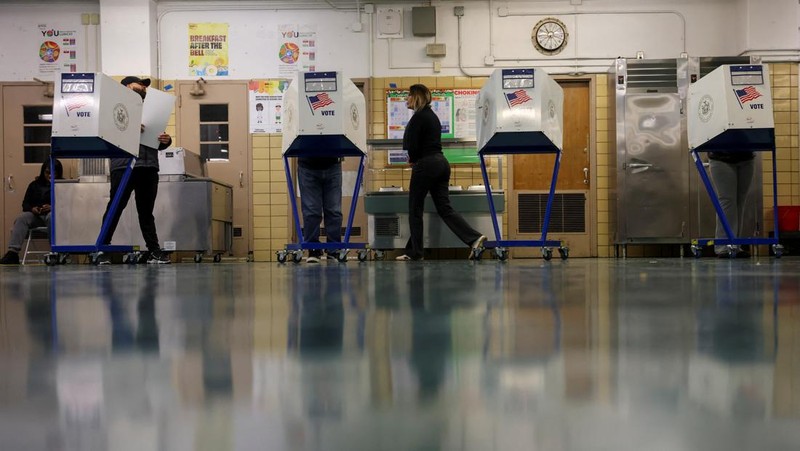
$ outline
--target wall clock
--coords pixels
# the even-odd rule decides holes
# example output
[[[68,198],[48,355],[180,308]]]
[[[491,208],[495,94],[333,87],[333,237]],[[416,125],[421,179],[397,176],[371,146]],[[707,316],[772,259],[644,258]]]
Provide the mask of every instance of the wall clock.
[[[567,43],[568,33],[565,24],[559,20],[554,18],[545,18],[537,23],[533,28],[531,38],[534,45],[539,52],[546,55],[555,55],[563,50]]]

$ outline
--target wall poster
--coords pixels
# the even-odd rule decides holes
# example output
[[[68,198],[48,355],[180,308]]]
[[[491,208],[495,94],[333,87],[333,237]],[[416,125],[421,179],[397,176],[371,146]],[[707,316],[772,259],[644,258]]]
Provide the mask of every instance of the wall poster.
[[[56,72],[66,72],[73,73],[83,68],[82,58],[84,57],[79,50],[83,44],[83,39],[76,28],[63,27],[52,24],[40,24],[35,32],[35,52],[37,52],[38,72],[40,76],[51,76]]]
[[[189,76],[229,76],[229,56],[228,23],[188,23],[189,49]]]

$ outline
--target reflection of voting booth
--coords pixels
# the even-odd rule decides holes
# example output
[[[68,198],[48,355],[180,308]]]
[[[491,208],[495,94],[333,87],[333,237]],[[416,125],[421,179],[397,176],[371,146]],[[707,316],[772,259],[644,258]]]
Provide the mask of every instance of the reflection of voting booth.
[[[773,112],[768,67],[761,65],[722,65],[689,87],[687,123],[689,147],[695,164],[725,231],[727,239],[693,239],[692,250],[695,257],[700,257],[700,247],[706,245],[725,245],[732,249],[739,244],[770,245],[778,258],[782,255],[782,247],[778,243],[776,156]],[[743,152],[768,151],[772,153],[774,238],[737,238],[722,209],[717,195],[699,156],[699,152]],[[731,252],[732,258],[737,252]]]
[[[478,118],[477,128],[480,163],[493,223],[496,241],[487,243],[487,247],[494,247],[498,258],[504,260],[509,256],[506,247],[515,246],[541,247],[545,260],[550,260],[552,256],[551,246],[557,246],[562,259],[568,258],[568,249],[559,241],[547,241],[547,232],[561,158],[563,135],[563,92],[560,86],[541,69],[496,69],[481,90],[476,102]],[[540,240],[503,240],[497,220],[485,163],[485,155],[514,154],[538,154],[556,153],[552,178],[542,228]]]
[[[123,176],[120,187],[112,201],[109,212],[94,245],[73,245],[57,246],[55,215],[51,215],[51,230],[50,235],[52,254],[47,256],[45,261],[49,264],[64,262],[68,253],[91,253],[92,263],[98,263],[97,252],[132,252],[134,246],[104,245],[111,219],[118,208],[122,194],[131,174],[134,161],[138,156],[143,102],[139,95],[102,73],[64,73],[57,76],[53,112],[51,147],[51,173],[55,174],[54,158],[129,158],[128,164]],[[54,178],[51,178],[51,206],[56,209]]]
[[[278,262],[284,263],[291,253],[292,261],[299,262],[302,258],[303,250],[338,250],[338,261],[345,262],[349,249],[361,249],[358,254],[359,261],[364,261],[367,257],[366,245],[362,243],[349,243],[363,173],[364,159],[366,152],[366,108],[364,96],[350,80],[342,77],[341,72],[299,72],[297,78],[290,83],[283,95],[283,132],[282,151],[290,201],[299,243],[291,243],[277,253]],[[342,157],[355,156],[360,157],[356,180],[345,232],[341,243],[308,243],[303,236],[289,163],[289,157]]]

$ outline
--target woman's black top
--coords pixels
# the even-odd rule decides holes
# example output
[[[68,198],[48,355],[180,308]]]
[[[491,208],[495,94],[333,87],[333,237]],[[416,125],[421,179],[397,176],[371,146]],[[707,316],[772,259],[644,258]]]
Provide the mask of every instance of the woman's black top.
[[[426,107],[414,113],[407,125],[405,131],[403,138],[403,148],[408,151],[409,159],[409,163],[414,163],[426,156],[437,154],[442,154],[441,135],[441,124],[439,119],[429,106]]]

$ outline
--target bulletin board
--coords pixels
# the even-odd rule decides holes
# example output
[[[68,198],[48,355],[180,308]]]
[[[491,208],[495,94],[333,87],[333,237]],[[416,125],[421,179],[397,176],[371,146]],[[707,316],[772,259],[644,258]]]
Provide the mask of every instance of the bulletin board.
[[[446,139],[458,138],[468,140],[476,140],[476,114],[475,103],[479,90],[475,89],[450,89],[446,90],[433,90],[431,108],[439,118],[442,126],[441,138]],[[408,94],[408,90],[386,90],[387,113],[386,122],[388,139],[402,139],[407,124],[414,112],[406,107],[406,101]]]

